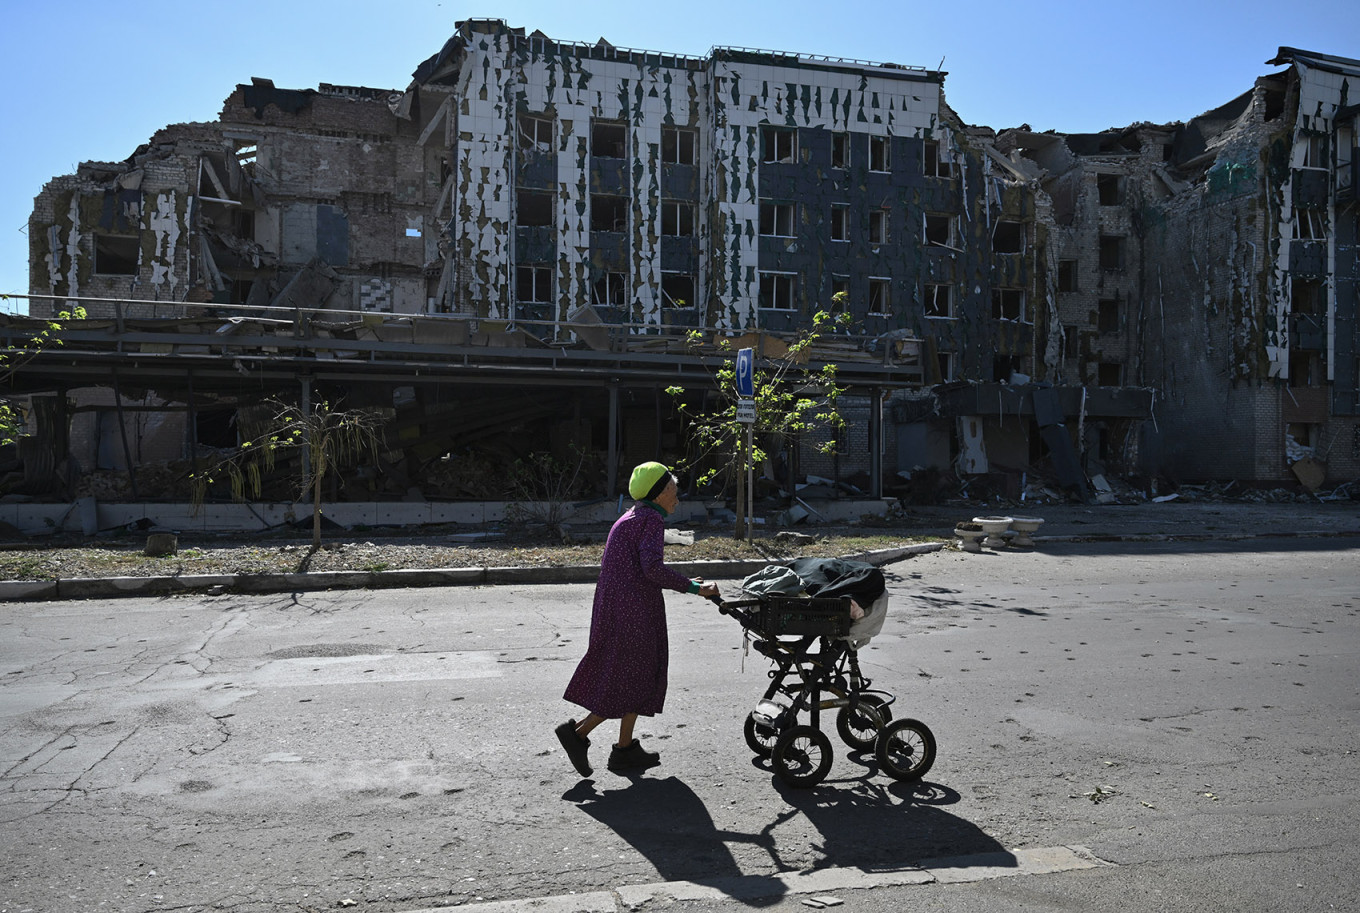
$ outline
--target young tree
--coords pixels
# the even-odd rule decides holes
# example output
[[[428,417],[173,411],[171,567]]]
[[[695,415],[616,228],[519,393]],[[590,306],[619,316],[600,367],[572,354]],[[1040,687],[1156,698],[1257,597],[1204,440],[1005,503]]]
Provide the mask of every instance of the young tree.
[[[46,347],[63,345],[63,341],[60,335],[68,321],[85,319],[86,312],[83,307],[77,306],[68,311],[61,311],[52,319],[46,321],[37,333],[21,341],[8,351],[0,351],[0,386],[7,386],[17,369],[24,363],[35,357]],[[13,443],[24,434],[24,417],[17,411],[9,397],[0,397],[0,446]],[[8,296],[0,296],[0,300],[8,300]]]
[[[367,457],[376,464],[381,447],[384,416],[381,410],[339,410],[322,400],[310,412],[295,404],[272,399],[265,402],[271,413],[257,428],[243,429],[254,434],[209,471],[191,475],[194,506],[201,505],[208,487],[222,473],[228,478],[234,499],[241,500],[260,497],[263,473],[273,468],[277,454],[285,450],[301,450],[306,456],[300,491],[312,493],[313,550],[320,548],[323,486],[326,477],[345,460]]]
[[[697,409],[685,400],[686,388],[677,385],[667,388],[681,414],[688,420],[688,433],[692,444],[691,465],[709,465],[697,480],[704,485],[723,472],[735,477],[737,492],[737,521],[734,538],[748,538],[752,519],[746,515],[745,492],[747,470],[758,466],[768,457],[761,441],[772,439],[781,443],[795,443],[800,436],[817,428],[832,432],[817,448],[820,453],[834,453],[838,435],[845,423],[837,405],[843,389],[837,382],[837,365],[828,362],[815,370],[807,366],[811,347],[829,325],[849,319],[818,311],[810,328],[800,331],[783,356],[766,360],[753,373],[755,416],[749,449],[746,445],[748,424],[738,421],[735,361],[727,361],[715,371],[713,379],[719,402],[715,408]],[[695,349],[703,344],[701,333],[690,331],[688,342]],[[723,339],[716,344],[720,352],[734,354],[731,340]]]

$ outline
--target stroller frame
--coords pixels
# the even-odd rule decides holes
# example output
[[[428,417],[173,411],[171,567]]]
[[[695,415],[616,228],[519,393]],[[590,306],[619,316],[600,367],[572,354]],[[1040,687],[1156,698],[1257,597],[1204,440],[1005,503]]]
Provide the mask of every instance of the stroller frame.
[[[930,729],[915,719],[892,719],[893,694],[874,688],[859,666],[857,645],[851,636],[851,598],[763,596],[718,603],[720,610],[742,624],[745,640],[775,665],[768,673],[771,681],[744,723],[744,738],[755,755],[768,758],[779,779],[794,787],[809,787],[824,780],[833,762],[830,739],[821,731],[821,711],[837,709],[836,728],[842,740],[857,752],[873,752],[879,767],[897,780],[918,781],[933,765],[936,744]]]

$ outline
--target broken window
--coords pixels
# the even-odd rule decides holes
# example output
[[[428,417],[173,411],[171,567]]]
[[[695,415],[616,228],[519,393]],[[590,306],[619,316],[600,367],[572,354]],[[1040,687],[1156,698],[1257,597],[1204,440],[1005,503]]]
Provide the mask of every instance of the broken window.
[[[591,230],[597,232],[621,232],[627,230],[629,215],[629,198],[603,194],[591,194],[590,200],[591,210]]]
[[[1073,259],[1058,260],[1058,292],[1078,292],[1078,261]]]
[[[994,227],[992,240],[993,244],[993,251],[998,254],[1013,254],[1024,253],[1025,229],[1023,223],[1012,221],[998,221]]]
[[[697,131],[692,129],[676,127],[662,127],[662,159],[663,163],[694,165],[697,159]]]
[[[1069,358],[1074,357],[1079,353],[1080,337],[1079,330],[1076,326],[1070,325],[1062,326],[1064,357]]]
[[[955,380],[955,373],[954,369],[955,361],[955,357],[954,353],[941,352],[937,354],[937,364],[940,382],[945,383]]]
[[[869,148],[870,170],[880,172],[890,172],[890,146],[888,137],[870,136],[869,141]]]
[[[891,312],[891,303],[890,299],[891,281],[886,278],[875,278],[871,277],[868,281],[869,285],[869,315],[888,316]]]
[[[591,147],[592,156],[599,158],[626,159],[626,130],[624,124],[619,122],[592,120]]]
[[[844,204],[833,204],[831,208],[830,237],[831,241],[849,241],[849,206]]]
[[[926,284],[924,288],[924,315],[928,318],[949,318],[954,316],[952,302],[952,286],[936,284]]]
[[[762,162],[792,164],[796,161],[797,151],[797,130],[784,128],[764,127],[761,132],[762,144]]]
[[[246,176],[252,178],[256,177],[256,166],[258,151],[258,146],[255,141],[239,143],[236,148],[237,163]]]
[[[553,222],[554,196],[551,192],[524,190],[516,190],[516,222],[519,227],[536,227],[551,226]]]
[[[1102,174],[1096,175],[1098,202],[1100,206],[1117,206],[1123,204],[1123,176],[1116,174]]]
[[[681,237],[689,237],[694,235],[694,206],[688,203],[672,201],[662,201],[662,234],[666,236]]]
[[[137,275],[140,245],[138,236],[120,236],[96,234],[94,239],[95,251],[95,273],[101,275]]]
[[[536,265],[532,266],[517,266],[516,271],[516,301],[523,303],[551,303],[553,299],[552,290],[552,268],[548,266]]]
[[[827,312],[834,316],[848,311],[850,285],[848,276],[840,275],[833,275],[830,286],[831,296]]]
[[[1298,240],[1326,240],[1327,232],[1324,212],[1320,210],[1295,208],[1294,237]]]
[[[519,137],[519,145],[521,149],[538,152],[548,153],[552,151],[553,122],[550,118],[531,115],[520,115],[518,119]]]
[[[1291,352],[1289,358],[1289,387],[1321,386],[1325,381],[1322,359],[1318,352]]]
[[[1124,238],[1120,236],[1101,235],[1099,239],[1099,259],[1101,270],[1122,270],[1124,266]]]
[[[1019,357],[1007,354],[995,354],[993,358],[992,381],[1004,383],[1010,383],[1013,374],[1020,373],[1022,361]]]
[[[831,135],[831,167],[844,169],[849,167],[850,160],[849,145],[849,133],[838,132]]]
[[[1098,362],[1097,367],[1097,385],[1103,387],[1122,386],[1123,367],[1120,363],[1109,362]]]
[[[869,242],[875,244],[887,243],[889,237],[889,212],[880,208],[869,212]]]
[[[664,306],[675,308],[691,308],[695,306],[694,290],[695,286],[695,280],[692,274],[673,272],[663,272],[661,276],[662,284],[662,302]]]
[[[1120,331],[1121,325],[1121,314],[1120,301],[1116,299],[1100,299],[1097,305],[1097,328],[1100,333],[1116,333]]]
[[[794,237],[794,203],[778,203],[763,201],[760,205],[760,235],[767,236]]]
[[[1323,294],[1324,288],[1322,282],[1309,279],[1293,278],[1291,285],[1291,296],[1290,303],[1291,313],[1305,315],[1322,315],[1325,311]]]
[[[952,165],[942,154],[940,142],[931,140],[924,143],[923,156],[923,173],[929,177],[935,177],[948,178],[952,176]]]
[[[952,246],[953,242],[953,217],[948,215],[926,213],[924,217],[924,232],[927,245]]]
[[[1323,169],[1328,168],[1326,136],[1318,134],[1305,134],[1299,138],[1303,153],[1300,168]]]
[[[1024,319],[1024,294],[1022,290],[1011,288],[993,288],[992,293],[992,319],[1003,320],[1020,321]]]
[[[759,307],[769,309],[794,310],[796,274],[761,272],[759,282]]]
[[[594,282],[592,303],[598,305],[623,305],[626,301],[626,274],[610,272],[602,275]]]

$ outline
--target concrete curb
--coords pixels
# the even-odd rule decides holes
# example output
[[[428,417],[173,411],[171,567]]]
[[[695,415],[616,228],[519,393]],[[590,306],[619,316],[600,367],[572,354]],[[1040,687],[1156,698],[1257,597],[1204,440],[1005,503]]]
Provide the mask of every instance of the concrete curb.
[[[598,579],[598,565],[568,565],[564,566],[424,569],[406,569],[386,571],[344,571],[243,575],[198,575],[59,579],[48,581],[0,581],[0,601],[25,601],[102,598],[126,596],[158,596],[211,591],[259,594],[340,589],[590,583]],[[744,577],[776,562],[762,560],[673,562],[668,565],[695,578],[726,579]],[[864,561],[880,566],[911,556],[941,550],[943,541],[843,556],[848,560]]]
[[[773,874],[717,877],[702,881],[677,881],[616,887],[587,893],[466,904],[457,908],[478,913],[626,913],[650,906],[660,909],[682,903],[722,904],[731,901],[743,903],[841,891],[912,887],[930,884],[959,884],[1006,878],[1047,875],[1098,868],[1114,868],[1114,864],[1095,856],[1086,846],[1075,845],[1024,849],[967,856],[916,861],[896,870],[865,871],[851,868],[833,868],[807,872],[785,872]],[[414,909],[407,913],[443,913],[451,907]]]

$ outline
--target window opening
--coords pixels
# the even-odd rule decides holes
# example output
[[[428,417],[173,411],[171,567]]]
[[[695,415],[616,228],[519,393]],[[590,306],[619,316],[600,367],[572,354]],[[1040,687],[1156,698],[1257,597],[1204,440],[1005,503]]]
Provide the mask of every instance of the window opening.
[[[869,217],[869,243],[878,244],[887,243],[888,237],[889,213],[881,209],[871,210]]]
[[[869,314],[879,316],[888,316],[891,312],[890,291],[892,282],[886,278],[871,278],[869,280]]]
[[[1307,169],[1324,169],[1328,167],[1326,137],[1325,135],[1309,134],[1302,137],[1303,155],[1300,167]]]
[[[1327,236],[1324,212],[1320,210],[1308,209],[1295,209],[1294,237],[1298,240],[1325,240]]]
[[[925,214],[924,219],[925,238],[928,245],[951,246],[953,242],[952,223],[952,217],[947,215],[933,214]]]
[[[955,362],[955,355],[952,353],[946,353],[942,352],[937,354],[937,364],[941,383],[946,383],[955,380],[954,366]]]
[[[692,165],[696,163],[697,133],[691,129],[676,127],[662,127],[662,163]]]
[[[675,308],[693,308],[696,304],[694,295],[695,281],[693,274],[673,272],[662,272],[662,290],[663,306]]]
[[[869,139],[870,171],[885,172],[890,171],[890,146],[888,138],[871,136]]]
[[[595,282],[593,288],[593,303],[597,305],[623,305],[626,301],[626,276],[622,273],[611,273],[602,274]]]
[[[1021,321],[1024,316],[1024,294],[1020,289],[1004,288],[997,288],[992,290],[992,319],[1002,320]]]
[[[796,276],[792,274],[774,273],[761,273],[759,281],[759,304],[761,308],[787,310],[793,310]]]
[[[942,150],[938,141],[925,141],[923,155],[923,172],[926,176],[948,178],[952,176],[952,164],[942,156]]]
[[[927,284],[924,289],[924,313],[927,318],[953,318],[952,295],[952,289],[949,285]]]
[[[1121,313],[1120,303],[1119,299],[1100,299],[1097,305],[1097,328],[1100,333],[1118,333],[1121,327],[1120,317]]]
[[[848,276],[833,275],[830,285],[830,298],[826,311],[833,316],[848,312],[850,284]]]
[[[849,147],[849,133],[838,132],[831,135],[831,166],[835,168],[848,168],[850,160]]]
[[[1025,233],[1024,224],[1016,221],[999,221],[994,225],[993,236],[993,251],[998,254],[1016,254],[1023,253],[1024,249]]]
[[[1099,239],[1099,258],[1101,270],[1122,270],[1124,266],[1124,238],[1120,236],[1101,235]]]
[[[1122,382],[1123,367],[1120,363],[1106,362],[1099,362],[1097,366],[1097,385],[1104,387],[1121,386]]]
[[[1078,292],[1078,261],[1071,259],[1059,260],[1058,269],[1058,292]]]
[[[794,237],[794,203],[780,203],[762,202],[760,212],[760,235],[767,236]]]
[[[522,303],[551,303],[553,299],[552,292],[552,270],[550,266],[517,266],[516,271],[516,300]]]
[[[519,145],[521,149],[546,153],[552,151],[553,120],[547,118],[529,115],[522,115],[518,118],[519,138]]]
[[[662,201],[662,234],[666,236],[673,236],[688,237],[694,235],[694,206],[687,203],[671,201]]]
[[[620,232],[627,230],[629,214],[629,199],[625,197],[600,194],[592,194],[590,199],[591,203],[591,230],[598,232]]]
[[[1109,174],[1101,173],[1096,176],[1098,203],[1102,206],[1117,206],[1123,204],[1123,176],[1116,174]]]
[[[516,222],[519,227],[539,227],[552,225],[553,219],[554,197],[552,193],[539,191],[518,190],[516,194]]]
[[[848,205],[833,204],[831,208],[830,237],[831,241],[849,241],[849,209]]]
[[[1319,315],[1325,312],[1323,304],[1323,284],[1315,280],[1296,278],[1291,282],[1291,313],[1303,315]]]
[[[594,157],[601,158],[622,159],[626,158],[626,131],[623,123],[604,121],[592,121],[591,150]]]
[[[140,242],[137,236],[118,236],[95,234],[95,273],[102,275],[137,275],[140,250]]]
[[[797,135],[795,130],[765,127],[762,131],[762,162],[791,164],[796,161],[797,149]]]

